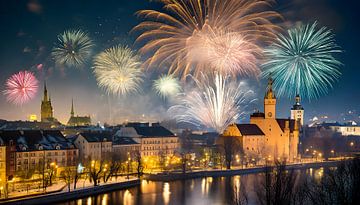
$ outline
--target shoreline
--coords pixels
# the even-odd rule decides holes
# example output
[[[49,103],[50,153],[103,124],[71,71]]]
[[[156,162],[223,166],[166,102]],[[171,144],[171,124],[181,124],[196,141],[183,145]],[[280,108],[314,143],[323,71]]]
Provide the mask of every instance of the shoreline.
[[[177,173],[170,173],[148,174],[144,174],[144,180],[155,181],[164,181],[166,182],[171,181],[191,179],[206,177],[220,177],[240,175],[253,174],[260,173],[265,171],[265,167],[256,167],[252,168],[239,169],[225,170],[227,169],[219,170],[208,170],[191,172],[183,173],[175,172]],[[294,164],[286,165],[286,169],[297,169],[299,170],[304,169],[326,167],[331,167],[336,166],[343,161],[324,161],[322,162],[318,162],[299,164]]]
[[[82,198],[89,196],[101,194],[108,192],[125,189],[140,185],[140,179],[134,179],[129,181],[107,184],[99,186],[86,188],[82,189],[74,190],[70,192],[64,192],[47,194],[33,197],[28,197],[24,198],[5,201],[0,202],[1,205],[25,205],[48,204],[52,204]]]
[[[29,205],[42,204],[51,204],[58,203],[71,200],[74,200],[86,197],[129,188],[141,185],[141,179],[134,179],[129,181],[100,185],[102,186],[91,187],[70,191],[72,192],[55,191],[55,192],[42,195],[33,196],[29,196],[22,198],[13,199],[6,201],[0,201],[0,204],[8,205],[9,204]],[[266,167],[255,167],[253,168],[240,169],[226,170],[227,169],[219,170],[208,170],[198,171],[183,173],[176,172],[153,174],[144,174],[143,180],[168,182],[169,181],[183,180],[207,177],[222,177],[239,175],[254,174],[264,172]],[[299,170],[304,169],[326,167],[333,167],[337,165],[343,161],[324,161],[322,162],[317,162],[300,164],[296,164],[286,165],[286,169],[294,169]]]

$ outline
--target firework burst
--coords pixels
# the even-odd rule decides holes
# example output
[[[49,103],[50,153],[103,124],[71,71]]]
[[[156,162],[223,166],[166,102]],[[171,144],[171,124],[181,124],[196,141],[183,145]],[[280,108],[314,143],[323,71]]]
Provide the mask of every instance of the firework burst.
[[[165,98],[177,95],[181,90],[181,87],[178,80],[171,75],[162,75],[164,76],[160,76],[157,80],[154,81],[153,88],[157,93],[159,95],[164,98]]]
[[[27,102],[33,98],[36,94],[38,90],[38,81],[32,72],[26,71],[21,71],[17,73],[12,75],[11,77],[7,79],[5,86],[6,86],[6,90],[4,92],[7,98],[7,102],[13,103],[17,105],[21,105]]]
[[[62,65],[76,67],[81,65],[85,63],[91,56],[92,50],[94,46],[93,42],[88,35],[88,34],[80,30],[68,30],[58,36],[58,40],[55,46],[52,51],[52,55],[56,63]]]
[[[244,115],[245,103],[249,101],[251,103],[250,97],[253,92],[251,90],[247,89],[245,83],[241,82],[240,83],[235,81],[230,82],[229,76],[224,76],[216,73],[211,77],[202,74],[200,79],[191,78],[195,81],[196,87],[195,89],[180,96],[180,103],[169,108],[168,112],[179,122],[184,122],[193,124],[197,126],[200,124],[212,129],[220,133],[222,133],[228,125],[236,121]]]
[[[140,68],[141,63],[138,56],[133,52],[130,48],[122,46],[115,46],[104,51],[96,56],[94,60],[94,65],[93,67],[95,76],[97,80],[99,86],[106,90],[107,93],[111,93],[115,95],[125,95],[131,92],[139,92],[143,74]]]
[[[145,63],[145,66],[149,68],[156,66],[161,67],[169,67],[168,73],[173,74],[177,74],[185,78],[187,74],[192,74],[196,77],[201,73],[213,73],[214,70],[223,71],[226,69],[230,69],[229,73],[244,74],[256,75],[254,74],[260,70],[254,68],[254,64],[249,64],[253,59],[258,48],[250,46],[259,42],[272,40],[275,36],[273,31],[279,28],[272,23],[272,19],[280,17],[278,13],[269,10],[271,0],[190,0],[186,1],[178,0],[160,0],[164,5],[164,9],[169,13],[165,13],[153,10],[142,10],[137,14],[147,20],[134,27],[133,31],[142,31],[136,42],[147,42],[139,51],[143,54],[147,54],[150,56]],[[214,49],[210,52],[210,56],[218,58],[209,65],[207,53],[203,59],[198,57],[204,54],[200,52],[206,50],[209,46]],[[229,56],[229,51],[236,51],[239,57],[235,55]],[[220,44],[219,49],[211,47]],[[227,36],[223,34],[228,32],[233,33]],[[240,51],[246,49],[246,55]],[[227,38],[231,38],[229,43]],[[250,50],[255,48],[255,52]],[[215,39],[214,43],[210,42]],[[235,40],[235,32],[237,36]]]
[[[266,78],[270,76],[275,79],[274,86],[277,91],[279,96],[286,95],[289,97],[294,97],[298,94],[302,97],[309,99],[316,98],[323,94],[326,94],[340,75],[339,67],[342,63],[334,58],[334,54],[342,52],[336,44],[334,39],[334,35],[325,27],[316,30],[317,24],[316,22],[311,25],[304,25],[288,30],[287,35],[279,35],[277,42],[265,49],[265,56],[267,60],[263,65],[264,69],[262,76]]]

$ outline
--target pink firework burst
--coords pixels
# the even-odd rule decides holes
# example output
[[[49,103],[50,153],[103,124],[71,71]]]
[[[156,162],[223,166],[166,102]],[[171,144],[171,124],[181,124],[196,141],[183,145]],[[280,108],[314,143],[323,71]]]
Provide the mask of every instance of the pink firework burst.
[[[8,78],[5,85],[7,90],[3,91],[7,98],[7,101],[13,103],[17,105],[21,105],[27,102],[33,98],[36,94],[38,90],[38,81],[32,72],[26,71],[21,71],[17,73],[12,75],[9,79]]]

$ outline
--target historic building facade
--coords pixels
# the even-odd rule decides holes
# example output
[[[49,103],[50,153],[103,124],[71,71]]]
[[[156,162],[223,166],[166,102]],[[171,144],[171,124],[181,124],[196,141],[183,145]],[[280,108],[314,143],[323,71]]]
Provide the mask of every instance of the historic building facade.
[[[245,154],[246,155],[251,155],[256,154],[263,158],[269,158],[273,159],[293,161],[298,158],[299,128],[302,118],[290,119],[282,119],[276,118],[276,106],[277,100],[274,92],[272,88],[273,79],[269,79],[268,85],[264,99],[264,112],[257,111],[250,116],[250,124],[230,125],[224,132],[223,136],[232,136],[239,137],[240,143]],[[303,118],[303,111],[301,116]]]
[[[70,117],[68,121],[67,126],[87,126],[91,125],[91,120],[90,116],[75,116],[74,108],[74,104],[72,99],[71,109],[70,116]]]

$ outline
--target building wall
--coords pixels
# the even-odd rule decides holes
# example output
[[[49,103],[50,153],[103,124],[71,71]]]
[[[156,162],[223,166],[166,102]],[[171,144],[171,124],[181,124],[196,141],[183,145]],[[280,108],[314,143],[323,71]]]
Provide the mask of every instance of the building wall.
[[[85,160],[90,159],[95,160],[99,160],[103,158],[108,154],[112,152],[112,143],[111,141],[99,142],[88,142],[83,136],[79,135],[75,141],[75,144],[79,150],[79,155],[81,160]]]
[[[250,122],[251,124],[255,124],[262,130],[265,135],[265,140],[264,140],[266,148],[266,155],[269,155],[275,158],[286,158],[288,159],[290,155],[289,151],[290,147],[290,130],[285,128],[284,132],[283,132],[278,123],[276,119],[270,118],[261,118],[255,117],[257,118],[250,118]]]
[[[113,145],[112,149],[114,154],[115,154],[121,157],[125,157],[125,159],[128,155],[128,152],[131,157],[134,157],[136,153],[140,152],[141,145],[139,144],[132,144],[128,145]]]
[[[33,170],[38,168],[42,166],[44,162],[48,165],[51,163],[54,163],[60,167],[71,166],[76,166],[77,164],[78,154],[78,150],[76,149],[69,149],[67,150],[43,150],[29,151],[25,151],[17,152],[16,155],[16,169],[17,171],[22,170]]]
[[[291,110],[291,119],[293,119],[300,122],[300,125],[303,126],[304,122],[303,117],[304,119],[304,110]]]
[[[4,189],[6,182],[6,177],[7,179],[6,172],[6,146],[1,146],[0,144],[0,187],[3,187]]]
[[[144,156],[159,156],[162,154],[168,155],[172,155],[175,154],[179,147],[179,141],[178,137],[174,136],[172,137],[146,137],[140,138],[141,150],[141,155]]]
[[[360,126],[330,126],[331,129],[336,132],[340,132],[342,136],[347,136],[351,135],[360,136]]]

